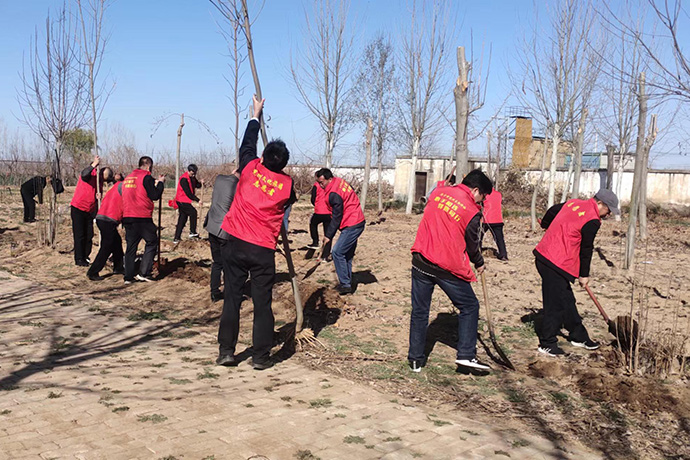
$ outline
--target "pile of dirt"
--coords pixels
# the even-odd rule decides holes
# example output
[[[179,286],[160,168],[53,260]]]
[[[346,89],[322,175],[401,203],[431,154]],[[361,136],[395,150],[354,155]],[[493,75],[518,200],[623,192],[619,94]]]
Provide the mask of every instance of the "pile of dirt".
[[[163,263],[160,268],[159,277],[164,278],[179,279],[203,285],[208,283],[208,280],[210,276],[210,270],[203,267],[198,263],[191,262],[184,258],[179,258]]]

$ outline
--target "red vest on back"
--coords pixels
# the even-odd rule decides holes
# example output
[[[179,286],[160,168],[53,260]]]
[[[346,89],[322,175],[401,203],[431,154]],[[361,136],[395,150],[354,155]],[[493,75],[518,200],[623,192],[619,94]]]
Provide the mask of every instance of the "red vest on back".
[[[581,229],[588,222],[594,219],[600,220],[596,199],[587,200],[573,199],[566,202],[551,223],[536,248],[540,254],[555,265],[576,278],[579,278],[580,262]]]
[[[143,179],[151,174],[148,170],[136,169],[129,174],[125,179],[123,184],[122,195],[123,217],[128,218],[151,218],[153,213],[154,205],[153,201],[149,198],[143,184]]]
[[[411,251],[419,253],[431,262],[465,281],[476,281],[466,250],[465,233],[467,226],[480,210],[467,186],[461,184],[456,186],[439,188],[435,189],[430,196],[418,229],[417,235]]]
[[[178,181],[176,193],[174,200],[181,203],[187,203],[191,204],[193,200],[186,195],[179,182]],[[190,177],[188,172],[185,172],[180,178],[180,183],[183,179],[188,181],[192,196],[195,194],[194,180],[193,182]]]
[[[290,198],[292,186],[292,179],[288,175],[271,171],[262,165],[259,159],[255,159],[246,165],[241,174],[231,208],[225,216],[221,228],[231,235],[246,242],[271,249],[275,249],[285,210],[285,206]]]
[[[95,212],[97,207],[96,193],[97,173],[97,168],[94,168],[88,181],[85,182],[80,175],[75,190],[73,198],[70,205],[85,212]]]
[[[445,181],[446,180],[439,180],[441,181],[437,181],[436,186],[436,188],[446,186]]]
[[[484,209],[483,213],[484,219],[484,223],[491,224],[496,224],[503,223],[502,212],[502,193],[494,189],[491,194],[487,195],[484,200]]]
[[[120,194],[118,189],[120,185],[125,185],[120,182],[113,185],[106,193],[102,200],[100,210],[99,208],[98,214],[109,218],[117,222],[121,222],[123,215],[122,197]]]
[[[324,190],[327,197],[332,193],[336,193],[342,198],[343,204],[343,217],[339,229],[341,230],[345,228],[359,224],[365,220],[358,197],[351,186],[347,182],[335,176]],[[332,208],[328,199],[326,201],[329,213],[332,213]]]
[[[314,206],[314,214],[331,214],[331,212],[328,203],[328,195],[325,190],[320,186],[318,182],[314,182],[314,186],[316,190],[316,196]]]

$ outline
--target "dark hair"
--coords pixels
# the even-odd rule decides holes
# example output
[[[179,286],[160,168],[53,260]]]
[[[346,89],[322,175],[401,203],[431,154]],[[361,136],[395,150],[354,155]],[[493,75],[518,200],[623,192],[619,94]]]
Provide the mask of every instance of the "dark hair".
[[[262,156],[263,158],[263,165],[272,172],[281,172],[288,162],[289,158],[289,151],[283,141],[279,139],[275,139],[268,143],[264,149]]]
[[[479,169],[476,169],[469,172],[462,180],[462,184],[470,188],[471,189],[478,188],[480,194],[489,195],[492,191],[492,184],[490,179]]]
[[[328,180],[334,178],[333,174],[331,170],[327,168],[322,168],[315,172],[315,177],[324,177],[324,179]]]
[[[445,179],[447,181],[451,184],[455,184],[456,180],[456,177],[453,173],[452,175],[448,175]]]
[[[114,172],[111,168],[106,166],[107,167],[104,167],[100,168],[99,172],[101,180],[102,180],[109,183],[113,182],[114,176]],[[106,176],[105,171],[106,173],[106,170],[110,172],[109,176]]]
[[[190,164],[187,169],[192,172],[197,173],[198,169],[197,165],[195,164]]]
[[[153,161],[151,157],[147,156],[143,156],[139,159],[138,166],[139,167],[147,166],[151,166],[153,165]]]

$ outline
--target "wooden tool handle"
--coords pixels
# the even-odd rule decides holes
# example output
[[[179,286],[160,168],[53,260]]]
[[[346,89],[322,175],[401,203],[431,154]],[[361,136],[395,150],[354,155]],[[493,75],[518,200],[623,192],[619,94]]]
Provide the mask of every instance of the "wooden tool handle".
[[[604,319],[607,323],[610,322],[610,319],[604,310],[597,298],[596,298],[589,285],[584,285],[585,289],[596,306]]]

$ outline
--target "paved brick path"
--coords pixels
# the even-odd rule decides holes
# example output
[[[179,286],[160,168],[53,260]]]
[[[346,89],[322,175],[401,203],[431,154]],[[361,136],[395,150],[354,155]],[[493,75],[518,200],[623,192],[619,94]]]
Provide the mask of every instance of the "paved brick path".
[[[291,359],[260,373],[245,363],[236,368],[221,368],[212,363],[217,349],[212,329],[190,329],[170,321],[158,319],[134,320],[111,305],[55,290],[0,272],[0,459],[101,459],[314,459],[472,459],[479,458],[528,459],[551,458],[598,458],[595,454],[565,446],[557,446],[547,440],[473,421],[458,411],[449,412],[407,403],[368,387],[301,366]]]

